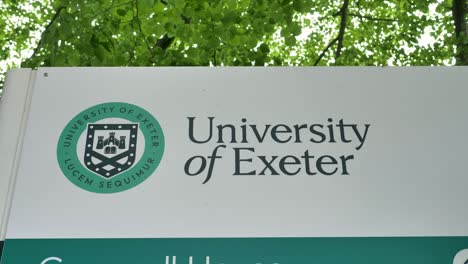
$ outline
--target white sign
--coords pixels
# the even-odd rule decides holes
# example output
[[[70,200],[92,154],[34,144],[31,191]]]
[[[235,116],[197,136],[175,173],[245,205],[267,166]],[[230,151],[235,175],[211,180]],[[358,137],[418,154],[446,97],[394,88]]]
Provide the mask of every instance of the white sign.
[[[457,253],[468,247],[468,213],[466,209],[468,178],[466,170],[468,142],[468,68],[327,68],[42,68],[36,71],[24,71],[24,77],[9,76],[7,91],[17,84],[31,89],[24,97],[27,118],[19,135],[20,147],[12,174],[16,178],[8,220],[5,259],[2,263],[19,263],[15,247],[41,248],[60,247],[57,252],[21,260],[40,263],[50,256],[60,258],[66,264],[68,251],[75,246],[60,239],[82,239],[91,245],[96,238],[109,240],[149,238],[155,246],[168,248],[147,259],[150,263],[167,263],[166,258],[177,257],[201,264],[208,255],[213,263],[233,263],[240,260],[253,263],[304,263],[319,259],[330,250],[348,252],[341,246],[346,245],[355,253],[372,249],[391,261],[394,254],[384,250],[390,244],[399,256],[408,247],[414,256],[392,260],[401,263],[452,263]],[[241,247],[250,243],[247,237],[269,249],[266,259],[241,257],[250,256]],[[367,254],[342,254],[350,263],[376,263]],[[238,244],[238,259],[229,259],[230,251],[217,248],[228,243]],[[293,244],[305,257],[286,258]],[[212,245],[211,251],[194,252],[189,249],[196,245]],[[47,247],[41,247],[28,239],[51,239]],[[332,258],[320,263],[338,263]],[[279,248],[278,241],[290,241]],[[135,248],[133,242],[125,242],[129,248]],[[106,254],[121,255],[109,249]],[[175,248],[188,250],[174,253]],[[29,79],[29,84],[18,82]]]

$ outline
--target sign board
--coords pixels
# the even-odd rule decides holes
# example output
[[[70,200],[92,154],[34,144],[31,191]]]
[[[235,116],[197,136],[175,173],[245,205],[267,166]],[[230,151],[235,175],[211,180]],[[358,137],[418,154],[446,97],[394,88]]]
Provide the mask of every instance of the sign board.
[[[41,68],[36,71],[18,70],[9,76],[2,104],[7,104],[16,91],[25,91],[21,104],[6,114],[25,113],[18,125],[21,132],[2,137],[3,142],[15,142],[17,156],[13,156],[7,181],[12,182],[6,210],[6,240],[1,264],[32,263],[69,263],[214,264],[255,263],[270,264],[339,263],[468,264],[467,156],[468,142],[468,68],[187,68]]]
[[[25,125],[26,119],[27,107],[26,98],[29,98],[28,93],[31,89],[30,85],[33,83],[30,80],[31,75],[31,70],[25,69],[20,70],[11,70],[8,74],[8,78],[4,84],[3,96],[0,102],[0,194],[0,256],[1,258],[8,214],[13,189],[14,179],[13,175],[16,175],[17,163],[19,160],[19,148],[24,130],[21,128]]]

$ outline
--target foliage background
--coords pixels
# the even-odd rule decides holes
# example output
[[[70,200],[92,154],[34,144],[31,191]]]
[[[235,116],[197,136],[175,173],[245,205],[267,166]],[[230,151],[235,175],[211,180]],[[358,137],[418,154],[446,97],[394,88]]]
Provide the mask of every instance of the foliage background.
[[[223,66],[338,65],[373,65],[378,66],[407,65],[468,65],[467,0],[274,0],[224,0],[220,1],[198,0],[3,0],[0,4],[0,89],[4,80],[4,72],[11,67],[63,66],[149,66],[186,65]]]

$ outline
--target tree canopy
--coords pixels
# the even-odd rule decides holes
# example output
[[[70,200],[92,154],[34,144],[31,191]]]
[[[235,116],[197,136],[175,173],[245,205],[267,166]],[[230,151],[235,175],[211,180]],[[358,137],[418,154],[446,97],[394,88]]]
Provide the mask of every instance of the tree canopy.
[[[197,0],[3,0],[0,4],[0,70],[4,72],[9,67],[70,66],[149,66],[204,65],[217,66],[344,65],[468,65],[467,0],[300,0],[227,0],[219,1]]]

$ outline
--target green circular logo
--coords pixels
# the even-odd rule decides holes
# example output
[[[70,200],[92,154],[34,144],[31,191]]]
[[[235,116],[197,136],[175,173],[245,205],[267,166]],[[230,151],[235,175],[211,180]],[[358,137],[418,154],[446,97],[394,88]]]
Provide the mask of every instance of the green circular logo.
[[[96,105],[83,111],[74,117],[66,126],[61,134],[57,147],[57,154],[58,162],[63,173],[73,184],[87,191],[98,193],[114,193],[131,189],[145,180],[153,173],[158,166],[162,158],[165,146],[163,132],[157,120],[147,111],[135,105],[118,102],[114,102]]]

